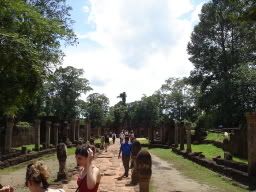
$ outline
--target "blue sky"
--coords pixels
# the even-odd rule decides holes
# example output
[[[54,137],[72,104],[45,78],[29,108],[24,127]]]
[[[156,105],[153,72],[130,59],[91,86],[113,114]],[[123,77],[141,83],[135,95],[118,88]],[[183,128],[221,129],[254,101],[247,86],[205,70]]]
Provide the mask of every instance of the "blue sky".
[[[188,76],[190,71],[194,67],[188,60],[188,56],[186,52],[186,46],[194,26],[198,21],[198,15],[205,0],[118,0],[68,0],[67,2],[73,9],[71,12],[72,18],[75,22],[73,28],[78,38],[79,43],[77,46],[64,48],[65,53],[64,66],[71,65],[78,68],[83,68],[85,72],[85,77],[89,80],[94,92],[105,93],[110,99],[111,105],[115,104],[118,100],[116,97],[123,91],[127,92],[129,102],[140,99],[143,94],[150,95],[159,88],[164,81],[170,77],[179,77]]]

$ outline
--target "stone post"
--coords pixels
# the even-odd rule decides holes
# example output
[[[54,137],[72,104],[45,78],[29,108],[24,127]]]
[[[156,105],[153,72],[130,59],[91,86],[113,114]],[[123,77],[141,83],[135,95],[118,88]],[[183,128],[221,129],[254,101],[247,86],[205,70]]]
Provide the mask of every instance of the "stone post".
[[[132,146],[131,153],[131,162],[132,160],[131,164],[133,165],[132,169],[131,182],[132,185],[137,185],[139,181],[137,166],[136,162],[136,158],[141,149],[141,145],[139,141],[135,140]]]
[[[136,158],[136,164],[138,172],[139,180],[139,186],[140,192],[149,192],[149,185],[152,173],[152,160],[151,156],[149,152],[145,150],[141,150],[138,154]]]
[[[61,143],[57,145],[57,156],[59,163],[59,171],[57,175],[57,180],[60,180],[67,179],[66,166],[67,152],[67,148],[65,144],[63,143]]]
[[[188,153],[192,152],[191,143],[191,123],[188,123],[188,121],[185,125],[186,129],[187,139],[187,145],[186,152]]]
[[[71,122],[71,141],[74,142],[76,141],[76,121],[74,118]]]
[[[55,123],[53,124],[54,136],[54,142],[55,146],[57,146],[59,142],[58,139],[59,136],[58,133],[60,125],[59,123]]]
[[[247,130],[248,148],[248,173],[250,177],[256,177],[256,112],[251,112],[253,113],[246,113],[247,125]]]
[[[49,148],[50,144],[50,140],[51,136],[50,138],[51,126],[52,122],[50,121],[46,121],[45,128],[46,132],[45,130],[46,137],[46,141],[45,139],[46,143],[45,144],[46,148]]]
[[[5,139],[4,152],[7,153],[11,152],[12,142],[13,127],[14,125],[14,118],[11,116],[9,116],[8,118],[7,116],[6,125]]]
[[[184,150],[184,145],[185,133],[185,129],[184,124],[182,121],[180,124],[179,122],[180,136],[180,150]]]
[[[175,122],[175,133],[174,137],[175,135],[174,142],[174,146],[177,148],[179,144],[179,129],[178,124],[179,123]]]

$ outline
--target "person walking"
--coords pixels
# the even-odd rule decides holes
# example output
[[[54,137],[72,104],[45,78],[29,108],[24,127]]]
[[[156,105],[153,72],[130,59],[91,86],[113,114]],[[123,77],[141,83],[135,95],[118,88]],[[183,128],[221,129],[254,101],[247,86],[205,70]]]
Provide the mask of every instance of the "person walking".
[[[115,143],[116,135],[114,131],[112,134],[112,139],[114,145]]]
[[[119,136],[120,140],[120,144],[122,144],[124,139],[124,134],[122,130]]]
[[[105,139],[105,152],[107,152],[107,148],[110,143],[109,139],[109,135],[107,134],[104,135]]]
[[[132,144],[129,143],[129,138],[127,135],[125,138],[125,142],[121,144],[120,151],[119,149],[119,154],[118,158],[120,158],[122,153],[122,160],[125,172],[122,177],[128,177],[129,169],[129,165],[131,153],[131,150]]]

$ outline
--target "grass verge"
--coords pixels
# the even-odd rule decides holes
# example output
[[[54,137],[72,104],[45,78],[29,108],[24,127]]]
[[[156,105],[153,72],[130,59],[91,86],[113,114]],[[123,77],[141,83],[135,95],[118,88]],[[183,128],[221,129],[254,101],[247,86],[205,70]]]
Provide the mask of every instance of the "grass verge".
[[[149,143],[148,139],[144,138],[136,138],[136,140],[137,140],[142,144],[149,144]]]
[[[223,158],[224,158],[224,151],[222,149],[215,146],[211,144],[202,144],[194,145],[193,143],[192,147],[192,151],[195,152],[202,152],[205,156],[206,158],[211,159],[215,157],[220,156]],[[248,163],[248,160],[242,159],[237,157],[233,157],[233,160],[237,162]]]

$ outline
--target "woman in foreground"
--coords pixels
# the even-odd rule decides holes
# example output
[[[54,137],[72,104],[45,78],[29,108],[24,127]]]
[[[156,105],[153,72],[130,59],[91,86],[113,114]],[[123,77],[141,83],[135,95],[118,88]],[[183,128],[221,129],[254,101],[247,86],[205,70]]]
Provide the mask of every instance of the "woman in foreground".
[[[76,157],[77,163],[81,168],[79,176],[77,181],[78,187],[76,191],[77,192],[97,192],[99,187],[100,179],[101,178],[99,169],[94,165],[93,166],[92,162],[94,155],[92,148],[93,147],[91,147],[87,145],[82,145],[77,148],[75,153]]]

